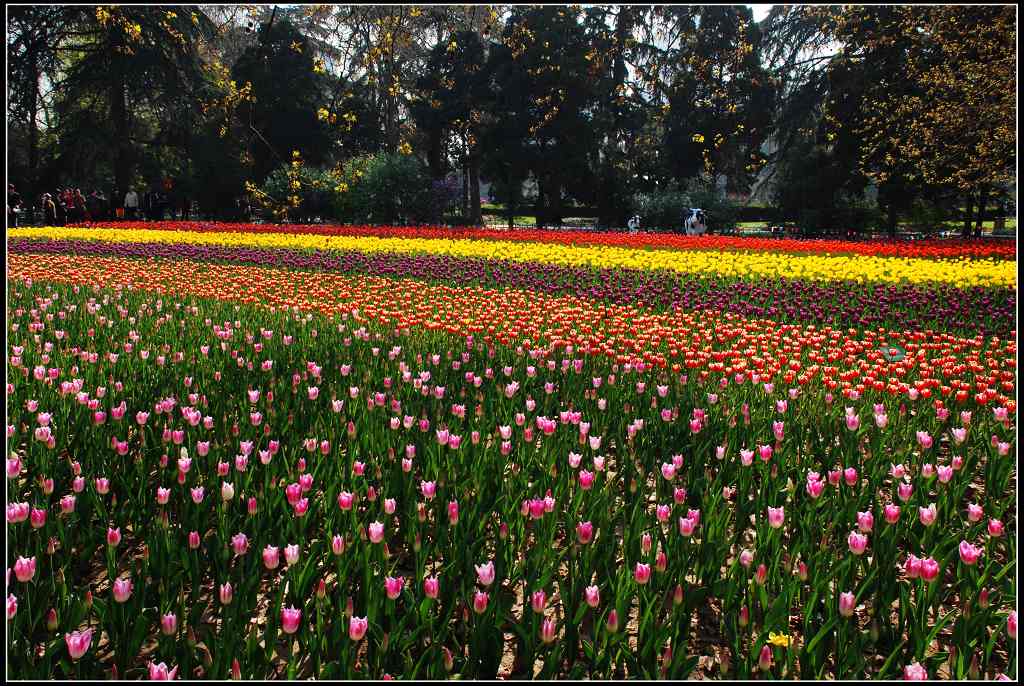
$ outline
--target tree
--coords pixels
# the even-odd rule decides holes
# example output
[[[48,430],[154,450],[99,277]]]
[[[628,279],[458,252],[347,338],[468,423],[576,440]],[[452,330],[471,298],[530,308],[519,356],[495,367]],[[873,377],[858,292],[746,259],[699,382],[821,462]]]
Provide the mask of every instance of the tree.
[[[326,124],[317,113],[324,101],[324,83],[317,71],[309,42],[287,19],[276,19],[261,26],[258,44],[246,49],[232,68],[231,77],[234,83],[251,85],[251,97],[240,104],[238,114],[252,159],[252,180],[259,185],[275,167],[288,163],[293,151],[299,151],[303,158],[316,167],[327,160],[331,143]]]
[[[590,51],[580,19],[580,8],[549,6],[517,7],[513,9],[502,34],[502,42],[491,50],[492,84],[496,92],[489,139],[495,147],[487,146],[496,156],[514,159],[511,163],[500,162],[497,171],[509,190],[519,171],[528,169],[537,181],[538,195],[535,211],[538,225],[561,224],[565,196],[570,187],[588,186],[592,177],[587,154],[595,145],[590,117],[594,80],[590,75],[587,56]]]
[[[447,42],[438,43],[431,52],[426,68],[416,83],[417,97],[411,102],[411,111],[418,128],[426,141],[428,166],[435,181],[442,179],[449,169],[448,152],[453,143],[470,180],[468,198],[463,194],[463,215],[472,223],[480,223],[479,175],[480,155],[480,139],[485,108],[491,99],[484,43],[475,31],[460,31],[451,36]]]
[[[826,35],[842,43],[846,58],[885,72],[866,89],[856,130],[863,138],[860,167],[881,185],[894,184],[891,197],[904,197],[907,188],[928,186],[954,189],[963,194],[967,207],[965,230],[969,227],[973,204],[979,205],[979,220],[993,188],[1011,181],[1016,158],[1016,135],[1006,113],[1015,111],[1016,83],[1016,16],[1013,8],[993,6],[936,6],[818,8],[827,16],[823,24]]]
[[[680,47],[668,50],[664,56],[666,106],[664,145],[664,157],[668,171],[675,179],[688,179],[703,174],[713,180],[725,174],[730,192],[746,192],[764,160],[759,150],[767,135],[771,119],[772,86],[760,60],[760,32],[747,7],[708,6],[702,7],[671,8],[669,14],[678,32],[687,36]]]

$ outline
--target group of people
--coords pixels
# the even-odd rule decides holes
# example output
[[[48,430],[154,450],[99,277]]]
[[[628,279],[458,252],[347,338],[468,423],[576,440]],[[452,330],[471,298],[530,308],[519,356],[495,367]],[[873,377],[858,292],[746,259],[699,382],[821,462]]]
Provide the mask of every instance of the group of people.
[[[129,189],[121,203],[117,197],[108,197],[101,189],[96,189],[86,196],[80,188],[59,188],[52,192],[43,192],[36,203],[26,203],[13,183],[8,185],[7,220],[8,226],[15,227],[21,224],[30,224],[39,221],[46,225],[59,226],[77,223],[121,218],[157,221],[163,219],[167,212],[174,210],[167,195],[158,190],[148,190],[140,196],[134,189]]]
[[[53,193],[45,192],[40,195],[37,203],[27,206],[13,183],[8,186],[7,216],[9,226],[17,226],[21,223],[33,223],[36,210],[41,213],[40,219],[47,225],[62,225],[105,218],[109,216],[109,202],[104,192],[96,188],[87,197],[80,188],[58,188]]]

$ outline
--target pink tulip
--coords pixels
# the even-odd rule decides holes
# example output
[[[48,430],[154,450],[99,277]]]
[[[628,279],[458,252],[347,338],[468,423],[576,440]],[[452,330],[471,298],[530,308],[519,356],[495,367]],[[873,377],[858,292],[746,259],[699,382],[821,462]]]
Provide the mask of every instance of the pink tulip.
[[[1002,537],[1004,533],[1004,524],[999,519],[990,519],[988,523],[988,532],[991,537]]]
[[[431,500],[435,497],[436,491],[436,483],[432,481],[421,481],[420,486],[421,492],[425,499]]]
[[[39,529],[46,525],[47,514],[47,510],[32,508],[30,514],[30,519],[32,528]]]
[[[1015,641],[1017,640],[1017,614],[1016,610],[1011,610],[1007,619],[1007,632],[1010,638]]]
[[[279,548],[272,546],[268,544],[262,552],[262,557],[265,567],[269,570],[275,569],[279,564]]]
[[[617,611],[613,608],[609,613],[606,622],[606,627],[609,633],[617,633],[619,627],[619,623]]]
[[[366,617],[359,617],[351,616],[349,623],[349,636],[352,641],[359,641],[364,637],[368,628],[368,622]]]
[[[853,467],[849,467],[844,470],[844,479],[847,485],[852,487],[857,484],[858,476],[857,470]]]
[[[577,536],[580,543],[584,545],[588,544],[593,538],[594,529],[591,522],[588,521],[579,523],[576,528]]]
[[[34,556],[30,558],[25,558],[19,556],[14,565],[14,569],[17,580],[24,583],[29,581],[34,577],[36,569],[36,559]]]
[[[18,607],[16,598],[13,594],[9,594],[7,598],[7,616],[8,620],[13,619],[16,615]]]
[[[120,543],[121,539],[121,535],[119,527],[115,529],[108,527],[107,537],[107,541],[108,545],[116,547]]]
[[[338,496],[337,500],[339,508],[344,511],[348,511],[352,508],[354,497],[353,493],[342,491]]]
[[[124,603],[129,599],[132,591],[132,582],[130,579],[116,578],[112,586],[112,593],[114,600],[118,603]]]
[[[581,470],[579,473],[579,479],[580,487],[584,490],[589,490],[593,485],[595,474],[586,470]]]
[[[458,523],[459,517],[459,507],[457,501],[450,501],[448,504],[448,517],[450,526],[454,526]]]
[[[345,545],[344,538],[340,535],[335,535],[333,536],[331,545],[333,554],[340,555],[344,553]]]
[[[228,605],[232,602],[233,596],[233,588],[230,582],[226,582],[219,586],[219,600],[224,605]]]
[[[758,567],[755,573],[755,580],[758,584],[763,586],[766,582],[767,578],[767,568],[765,564],[761,563]]]
[[[754,556],[752,551],[745,549],[740,552],[738,559],[741,565],[745,568],[749,568],[752,563]]]
[[[479,583],[484,586],[489,586],[495,581],[495,569],[493,561],[490,561],[484,565],[477,565],[475,566],[478,576]]]
[[[765,672],[769,671],[773,663],[772,652],[768,644],[765,644],[762,648],[758,660],[758,665],[761,671]]]
[[[149,680],[175,680],[178,670],[178,666],[176,666],[172,669],[168,669],[167,665],[162,662],[157,664],[151,661],[149,664]]]
[[[425,595],[429,598],[436,599],[439,594],[439,579],[435,576],[425,577],[423,584]]]
[[[898,522],[900,514],[900,507],[894,504],[888,504],[883,508],[884,517],[887,523],[891,524],[895,524]]]
[[[91,643],[92,635],[93,630],[91,628],[81,632],[77,631],[65,634],[65,640],[70,657],[76,661],[85,655],[89,648]],[[10,615],[10,600],[9,600],[8,614]]]
[[[489,599],[489,594],[481,591],[475,591],[473,602],[474,611],[478,614],[483,614],[486,610]]]
[[[851,592],[844,592],[840,594],[839,601],[839,611],[840,615],[847,618],[853,616],[855,609],[855,595]]]
[[[973,522],[977,522],[981,520],[983,516],[983,508],[975,503],[970,503],[967,508],[967,512],[969,521]]]
[[[961,560],[968,565],[972,565],[976,564],[983,551],[980,547],[976,547],[965,540],[962,540],[959,545],[959,551]]]
[[[164,635],[171,636],[176,632],[177,624],[177,619],[175,613],[170,613],[161,616],[161,630]]]
[[[538,614],[543,614],[546,604],[546,594],[544,590],[536,590],[531,596],[531,606],[534,612]]]
[[[368,531],[369,538],[372,543],[380,543],[384,537],[384,524],[376,521],[369,524]]]
[[[293,634],[298,630],[301,620],[302,611],[292,606],[288,608],[282,608],[281,613],[281,625],[284,632],[288,634]]]
[[[592,608],[596,608],[600,602],[599,587],[596,585],[592,585],[585,588],[584,592],[586,604]]]
[[[767,510],[768,514],[768,521],[770,526],[777,529],[783,526],[785,514],[784,511],[784,507],[772,508],[770,505]]]
[[[866,550],[868,543],[868,537],[855,531],[848,536],[848,545],[851,552],[855,555],[862,555]]]
[[[385,590],[388,598],[392,600],[397,599],[401,593],[404,583],[404,578],[402,577],[395,578],[390,576],[385,579]]]
[[[939,563],[931,557],[920,560],[920,572],[921,578],[928,582],[934,581],[938,576],[940,572]]]
[[[650,579],[651,573],[651,569],[649,565],[637,562],[635,567],[634,574],[634,578],[637,583],[643,585],[647,583]]]
[[[904,680],[928,680],[929,676],[926,668],[917,662],[914,662],[909,665],[905,666],[904,673]]]
[[[872,531],[874,522],[873,513],[869,511],[857,513],[857,523],[858,527],[862,533],[868,533]]]
[[[285,560],[288,565],[293,565],[298,561],[300,554],[300,549],[298,545],[293,544],[285,546]]]
[[[235,557],[240,556],[246,553],[248,544],[247,536],[243,533],[238,533],[232,537],[231,542]]]
[[[908,483],[900,483],[897,488],[897,494],[900,500],[906,503],[910,498],[913,492],[913,486]]]
[[[543,642],[549,644],[555,641],[556,635],[556,625],[553,619],[547,618],[543,620],[541,628],[541,637]]]
[[[919,518],[922,524],[926,526],[930,526],[934,524],[937,516],[937,511],[935,503],[932,503],[926,508],[919,507]]]

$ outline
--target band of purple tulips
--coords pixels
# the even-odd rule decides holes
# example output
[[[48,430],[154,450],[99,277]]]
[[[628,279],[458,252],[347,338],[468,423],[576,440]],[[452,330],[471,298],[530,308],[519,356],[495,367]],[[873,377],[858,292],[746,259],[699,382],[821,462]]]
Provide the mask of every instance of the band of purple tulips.
[[[904,285],[831,283],[786,279],[753,282],[743,280],[616,268],[599,269],[528,262],[416,254],[311,251],[155,243],[132,243],[14,238],[7,242],[11,253],[70,254],[135,258],[188,259],[419,279],[456,285],[477,284],[487,287],[521,288],[553,295],[573,295],[591,300],[656,308],[712,309],[749,317],[764,317],[787,322],[831,324],[846,327],[940,328],[974,334],[1012,336],[1015,332],[1016,290],[1008,288]]]

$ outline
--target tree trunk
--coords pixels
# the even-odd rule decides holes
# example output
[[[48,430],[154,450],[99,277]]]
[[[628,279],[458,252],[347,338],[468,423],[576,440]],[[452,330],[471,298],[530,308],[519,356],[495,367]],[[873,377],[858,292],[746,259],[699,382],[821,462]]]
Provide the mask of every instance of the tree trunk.
[[[444,133],[442,130],[438,129],[429,133],[429,145],[427,154],[428,160],[428,164],[432,178],[436,180],[441,180],[444,176],[444,171],[442,163],[442,152]]]
[[[469,198],[468,157],[465,153],[466,147],[464,141],[464,153],[462,161],[462,171],[461,211],[460,213],[463,218],[467,217],[469,209]]]
[[[559,180],[553,179],[551,187],[549,189],[549,221],[557,227],[561,227],[563,223],[563,215],[562,186]]]
[[[480,191],[480,156],[478,143],[471,147],[471,153],[469,159],[470,207],[469,222],[474,226],[479,226],[482,222]]]
[[[31,62],[34,78],[30,92],[28,129],[29,147],[28,152],[29,186],[26,197],[34,197],[38,194],[36,186],[38,179],[39,155],[39,136],[37,119],[39,96],[39,79],[38,56],[34,48],[29,57]]]
[[[970,235],[973,212],[973,196],[971,193],[967,193],[965,197],[965,205],[966,203],[964,218],[964,223],[962,231],[962,237],[967,239]]]
[[[887,208],[887,228],[890,238],[891,239],[895,239],[897,234],[898,218],[898,214],[895,201],[890,201]]]
[[[510,230],[514,229],[514,220],[515,212],[518,207],[519,199],[521,188],[515,188],[515,184],[518,179],[513,179],[510,173],[506,203],[508,216],[508,226]],[[521,181],[519,183],[521,187]]]
[[[117,202],[120,207],[131,180],[131,158],[132,152],[130,147],[128,117],[126,98],[126,87],[123,68],[120,58],[114,57],[109,94],[110,115],[113,126],[115,153],[114,163],[115,183],[118,193]],[[123,40],[119,29],[113,29],[112,48],[114,56]]]
[[[986,205],[989,194],[989,190],[986,185],[980,192],[977,210],[977,218],[975,228],[974,236],[980,238],[982,234]]]

